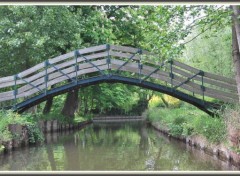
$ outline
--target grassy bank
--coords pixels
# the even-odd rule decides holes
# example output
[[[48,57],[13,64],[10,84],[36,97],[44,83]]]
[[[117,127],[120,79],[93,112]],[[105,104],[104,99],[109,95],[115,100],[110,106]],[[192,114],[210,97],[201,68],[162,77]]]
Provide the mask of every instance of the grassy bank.
[[[182,136],[189,137],[187,136],[198,135],[205,137],[209,142],[214,143],[227,143],[227,127],[224,118],[213,118],[204,112],[195,107],[182,102],[175,101],[175,103],[167,107],[162,106],[161,103],[154,103],[150,104],[149,111],[148,109],[147,116],[148,120],[152,122],[158,123],[160,127],[169,131],[170,135],[177,137]]]

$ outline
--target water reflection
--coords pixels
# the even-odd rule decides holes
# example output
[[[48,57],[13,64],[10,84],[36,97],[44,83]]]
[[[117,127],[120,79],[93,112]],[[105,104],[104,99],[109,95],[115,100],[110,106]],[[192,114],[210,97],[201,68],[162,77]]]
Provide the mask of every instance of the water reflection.
[[[192,170],[238,170],[234,166],[208,155],[201,151],[192,148],[181,142],[171,139],[147,126],[144,122],[130,122],[126,123],[109,123],[93,124],[79,131],[75,131],[60,133],[50,134],[46,136],[46,143],[40,146],[20,149],[0,157],[0,170],[90,170],[145,170],[181,170],[185,171]]]

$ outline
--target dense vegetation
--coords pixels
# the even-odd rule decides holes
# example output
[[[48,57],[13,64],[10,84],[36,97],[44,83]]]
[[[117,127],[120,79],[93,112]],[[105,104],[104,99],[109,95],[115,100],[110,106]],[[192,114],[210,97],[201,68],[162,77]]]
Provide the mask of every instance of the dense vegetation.
[[[223,118],[213,118],[193,106],[183,103],[176,105],[176,102],[171,104],[175,105],[167,108],[162,105],[162,101],[157,101],[155,105],[151,104],[148,111],[148,118],[151,122],[155,122],[159,123],[159,124],[162,129],[169,130],[169,134],[176,137],[184,136],[186,137],[196,135],[204,136],[209,142],[213,143],[217,143],[226,142],[227,136],[227,131],[225,122]]]
[[[0,7],[0,49],[1,53],[0,58],[1,65],[0,72],[0,77],[12,75],[31,67],[38,63],[76,49],[107,43],[138,47],[159,54],[159,60],[171,59],[178,59],[204,70],[234,78],[234,62],[232,62],[232,47],[231,12],[229,6],[198,6],[192,5],[190,6],[5,6]],[[81,120],[89,118],[93,115],[121,114],[126,115],[140,115],[148,106],[149,101],[156,93],[136,87],[122,84],[102,84],[83,88],[76,92],[58,96],[35,107],[35,111],[30,110],[21,116],[21,121],[16,120],[19,115],[11,112],[1,112],[0,119],[1,123],[0,134],[2,141],[5,137],[12,138],[7,129],[7,124],[18,123],[31,125],[36,124],[36,119],[53,119],[74,121],[74,114],[76,119]],[[175,107],[171,107],[165,95],[157,94],[163,102],[165,107],[157,107],[149,113],[152,120],[159,120],[170,127],[172,135],[198,133],[204,135],[211,141],[216,142],[222,140],[226,132],[222,119],[212,119],[198,110],[186,105],[181,102]],[[68,96],[76,102],[73,110],[69,112]],[[27,113],[35,113],[35,120],[32,115]],[[212,128],[211,123],[218,124]]]

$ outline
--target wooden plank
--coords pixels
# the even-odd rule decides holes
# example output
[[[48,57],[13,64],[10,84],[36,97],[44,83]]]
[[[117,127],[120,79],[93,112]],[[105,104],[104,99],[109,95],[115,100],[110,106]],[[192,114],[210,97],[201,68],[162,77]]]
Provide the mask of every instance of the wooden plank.
[[[4,92],[0,93],[0,101],[2,98],[9,97],[13,97],[14,99],[13,91],[6,91],[8,92]]]
[[[204,76],[209,78],[212,79],[225,82],[231,84],[236,85],[236,81],[234,79],[225,77],[218,75],[207,72],[204,71]],[[174,60],[173,63],[173,65],[175,65],[183,69],[190,71],[194,73],[198,73],[200,70],[185,64]]]
[[[225,92],[206,87],[206,91],[203,93],[207,96],[220,99],[225,101],[237,101],[236,94],[234,94]],[[200,85],[190,81],[190,82],[187,83],[181,86],[181,88],[185,89],[191,92],[193,91],[196,93],[201,95],[201,92]],[[24,86],[19,89],[20,93],[16,96],[18,97],[23,97],[27,95],[38,92],[38,90],[29,85],[25,85],[29,88],[24,87]],[[152,78],[155,78],[162,81],[167,81],[165,82],[171,83],[171,79],[169,77],[168,73],[163,71],[159,71],[151,75]],[[59,83],[59,81],[63,80],[67,80],[68,78],[60,73],[56,72],[49,75],[50,80],[49,81],[48,86],[50,86],[50,83]],[[137,73],[139,71],[137,63],[129,62],[129,63],[122,67],[121,70]],[[92,65],[88,63],[83,63],[85,64],[79,64],[83,67],[80,68],[88,68],[83,70],[78,71],[78,74],[85,74],[93,72],[98,71],[96,68],[92,67]],[[10,91],[6,92],[0,93],[0,101],[3,101],[3,99],[12,99],[14,98],[13,93],[13,91]],[[156,68],[148,66],[143,66],[142,73],[142,74],[147,75],[156,69]],[[124,61],[113,59],[112,62],[112,68],[116,69],[124,63]],[[175,85],[177,85],[186,80],[186,79],[183,78],[177,75],[175,75],[175,79],[173,79],[174,86]],[[40,80],[36,80],[33,82],[31,82],[35,85],[40,85],[40,89],[45,87],[43,78],[38,79]],[[74,66],[68,68],[63,70],[65,72],[69,75],[75,76]],[[94,61],[96,65],[100,64],[104,64],[106,70],[107,68],[105,59],[102,60]]]
[[[137,48],[125,46],[114,45],[110,45],[110,49],[123,52],[131,53],[133,54],[138,52],[139,48]],[[156,57],[158,58],[159,56],[156,54],[143,49],[142,50],[142,54],[145,55]]]
[[[119,70],[126,71],[134,73],[139,73],[139,71],[138,66],[134,65],[128,65],[121,67],[121,69]],[[166,77],[166,73],[162,71],[158,71],[160,72],[156,72],[159,77],[159,79],[162,78],[164,82],[165,80],[166,82],[167,77],[168,79],[168,74]],[[144,68],[143,66],[142,73],[143,75],[147,75],[151,73],[153,69],[144,69]],[[119,67],[118,62],[113,61],[111,67],[112,65],[112,69],[118,69]],[[157,74],[153,74],[151,75],[155,75]]]
[[[44,62],[39,64],[38,64],[24,71],[19,73],[18,76],[20,77],[24,77],[35,72],[40,69],[44,68]]]
[[[216,90],[210,88],[206,88],[206,91],[204,92],[205,96],[207,96],[229,102],[232,102],[238,99],[235,99],[236,96],[233,94],[231,94]],[[191,92],[193,91],[193,87],[194,89],[195,94],[197,94],[201,95],[202,93],[201,88],[200,90],[200,85],[190,82],[180,87]],[[171,83],[171,79],[165,75],[162,75],[158,73],[155,73],[150,76],[154,78],[156,78],[162,81],[167,81],[165,82]],[[138,73],[138,68],[134,64],[135,68],[133,68],[128,65],[129,66],[124,66],[120,69],[123,70]],[[173,80],[173,82],[174,86],[175,86],[181,83],[181,82],[185,80],[182,78],[183,79],[176,77]],[[117,68],[120,66],[118,65],[112,64],[112,68]],[[147,74],[149,73],[149,70],[148,69]],[[142,71],[147,71],[145,70],[144,70]],[[152,71],[151,69],[150,71]]]
[[[210,79],[206,77],[204,77],[204,83],[210,84],[215,86],[219,86],[218,87],[227,89],[231,91],[234,91],[236,94],[237,90],[237,87],[231,84],[230,84],[223,82],[216,81],[212,79]],[[188,72],[186,72],[183,70],[176,68],[178,67],[173,66],[172,68],[173,72],[174,72],[186,77],[189,77],[194,76]],[[199,76],[194,77],[193,79],[201,82],[202,80],[201,76],[197,75]]]
[[[138,60],[141,58],[137,55],[136,54],[133,58],[132,56],[134,55],[132,54],[124,53],[112,51],[109,51],[109,54],[112,56],[123,58],[130,59],[128,58],[132,57],[133,60]]]
[[[0,83],[0,88],[2,88],[11,87],[15,85],[15,81],[8,81],[10,82]],[[16,85],[20,85],[26,83],[22,80],[17,80]]]
[[[45,70],[38,73],[27,78],[24,78],[27,82],[31,82],[41,77],[45,76]],[[98,58],[105,57],[109,54],[106,52],[102,52],[100,53],[88,55],[85,57],[89,60],[95,59]],[[64,68],[68,66],[75,65],[75,59],[73,59],[71,60],[60,64],[54,65],[59,69],[60,69]],[[16,83],[15,82],[14,80],[9,82],[0,83],[0,88],[12,86]],[[48,74],[52,73],[52,72],[56,71],[56,69],[52,67],[48,69],[47,70]],[[86,60],[82,57],[79,57],[77,60],[78,63],[81,62]],[[17,86],[18,85],[25,83],[24,81],[20,80],[18,80],[17,82]]]
[[[205,87],[205,93],[218,94],[223,95],[221,96],[229,97],[233,99],[236,99],[236,95],[238,95],[236,93],[232,93],[226,92],[220,90],[212,89],[214,88]],[[190,81],[184,84],[186,84],[191,86],[195,89],[194,90],[198,89],[196,90],[201,90],[200,87],[201,85],[200,84],[196,84],[195,82]],[[187,80],[177,75],[174,75],[174,79],[176,79],[181,82],[185,82],[183,81]]]
[[[10,76],[1,78],[0,77],[0,88],[14,85],[14,76]],[[35,71],[44,67],[44,62],[20,73],[19,74],[20,77],[25,77],[30,74],[34,72],[37,72]],[[68,53],[49,60],[49,62],[53,64],[57,62],[61,61],[65,59],[73,56],[74,52],[70,53]],[[93,54],[88,56],[84,56],[89,60],[98,58],[99,57],[103,57],[107,56],[107,52],[103,52],[101,53]],[[78,51],[82,51],[83,54],[87,52],[87,51],[100,50],[104,49],[105,45],[100,45],[100,46],[88,48],[80,50]],[[113,56],[128,58],[132,56],[131,54],[127,54],[115,52],[109,51],[112,52]],[[26,81],[30,82],[31,81],[34,79],[38,78],[38,76],[43,76],[43,74],[37,74],[34,78],[34,76],[28,79],[27,77],[26,80]],[[75,63],[75,59],[74,59],[71,61],[66,63],[65,67],[66,66],[69,64],[73,64]],[[1,85],[1,83],[5,83],[8,82],[11,81],[11,83],[8,83],[7,86],[5,86]],[[61,69],[64,64],[63,65],[59,64],[55,66]],[[78,58],[78,62],[80,62],[84,60],[83,58]],[[18,85],[24,83],[23,81],[18,81],[17,83]],[[139,60],[139,56],[136,56],[132,59]],[[52,70],[48,70],[48,72],[50,72],[54,70],[53,68]],[[152,64],[157,64],[154,62],[152,62]]]
[[[200,70],[185,64],[177,61],[175,60],[173,60],[173,65],[175,65],[183,69],[194,73],[198,73]]]
[[[50,86],[54,85],[63,81],[67,80],[68,78],[64,76],[60,76],[62,77],[59,77],[50,81],[48,84]],[[78,77],[79,76],[84,74],[89,73],[97,72],[98,70],[94,67],[92,68],[87,69],[87,71],[81,70],[77,72]],[[25,92],[24,96],[29,96],[33,94],[39,92],[35,89],[32,89],[30,90],[26,92]],[[103,65],[99,67],[100,69],[104,70],[108,69],[108,66],[107,65]],[[76,72],[69,74],[69,77],[74,78],[76,74],[74,73]],[[44,88],[44,85],[41,85],[40,88]],[[21,96],[20,94],[19,98]]]
[[[70,52],[59,56],[49,59],[48,58],[49,62],[54,63],[56,63],[67,59],[71,57],[74,57],[74,51],[72,51]]]
[[[6,76],[8,77],[4,77],[0,78],[0,83],[4,83],[6,82],[13,81],[14,80],[14,76]]]
[[[75,67],[74,66],[67,68],[61,71],[64,73],[68,75],[74,73],[76,76]],[[88,63],[84,63],[79,65],[81,70],[82,70],[86,72],[87,72],[86,70],[94,67],[92,65]],[[63,76],[63,74],[59,72],[57,72],[49,74],[48,78],[49,78],[48,82],[55,78]],[[43,76],[42,78],[40,78],[32,82],[31,83],[36,86],[38,86],[42,84],[45,84],[45,80]],[[18,89],[18,93],[21,94],[23,92],[33,88],[31,85],[26,85]],[[106,64],[106,60],[104,59],[100,60],[98,60],[93,62],[93,64],[95,64],[97,66],[105,65]],[[65,77],[68,79],[66,75]]]
[[[44,84],[44,87],[42,88],[45,88],[45,82],[44,77],[37,79],[30,83],[36,86],[38,86],[42,84]],[[32,87],[32,86],[27,84],[27,85],[24,86],[19,88],[18,91],[18,95],[30,89],[37,89]],[[10,97],[14,98],[13,93],[13,91],[7,91],[9,92],[0,93],[0,99],[6,97],[10,96]],[[82,71],[87,73],[86,69],[94,67],[92,65],[88,63],[83,63],[85,64],[80,64],[80,67],[85,70]],[[59,72],[54,72],[56,73],[49,74],[49,82],[52,79],[56,78],[63,75]],[[92,63],[98,66],[104,65],[106,64],[106,60],[104,59],[100,60],[97,60]],[[76,74],[75,73],[75,67],[73,66],[62,71],[67,74],[72,73]]]
[[[139,72],[138,64],[136,63],[130,62],[128,63],[120,69],[120,70],[132,72],[137,73]],[[141,70],[141,74],[145,76],[147,76],[151,73],[156,70],[156,68],[149,66],[143,65],[143,69]],[[110,63],[115,64],[114,70],[115,69],[117,69],[125,62],[120,60],[114,59],[110,61],[112,62]],[[169,73],[164,71],[160,69],[161,70],[156,71],[156,73],[162,76],[169,77]]]
[[[139,49],[137,48],[129,47],[125,46],[111,45],[110,44],[110,49],[120,51],[131,53],[137,53]]]
[[[31,89],[26,92],[22,92],[22,93],[17,95],[17,98],[19,98],[33,95],[33,94],[38,92],[38,90],[36,89]],[[48,84],[48,86],[54,85],[60,82],[64,81],[68,79],[66,76],[63,76],[59,77],[50,81]],[[99,71],[94,67],[92,68],[87,69],[87,71],[85,70],[81,70],[77,72],[78,76],[88,73],[91,73]],[[0,102],[3,101],[14,99],[14,96],[7,96],[9,97],[0,98]],[[103,65],[98,67],[103,70],[109,69],[107,65]],[[69,74],[69,77],[73,78],[74,76],[75,78],[76,74],[74,71],[73,73]],[[40,89],[44,89],[45,85],[44,84],[39,86]]]
[[[95,46],[82,49],[80,49],[78,50],[80,54],[84,54],[88,53],[93,52],[104,50],[106,49],[106,45],[98,45],[100,46]],[[56,63],[71,57],[74,57],[74,51],[71,52],[51,59],[48,60],[52,63]]]
[[[205,91],[204,94],[205,97],[209,97],[214,98],[221,100],[225,102],[233,103],[234,102],[238,102],[238,99],[235,99],[228,97],[222,95],[211,91]],[[187,84],[183,84],[180,88],[188,91],[191,93],[190,95],[190,97],[192,93],[194,90],[195,95],[199,95],[202,96],[202,92],[200,88],[194,88],[193,90],[193,87]],[[161,80],[163,80],[170,84],[171,84],[171,79],[169,78],[164,77],[166,76],[160,76],[157,74],[153,74],[151,77]],[[179,85],[181,82],[179,80],[173,79],[173,86]]]
[[[204,72],[204,76],[209,78],[212,79],[225,82],[236,86],[236,80],[231,78],[225,77],[211,73],[207,72]]]
[[[93,59],[101,58],[109,56],[107,55],[109,54],[105,51],[103,52],[102,52],[94,54],[87,55],[83,57],[78,57],[77,60],[78,63],[86,60],[85,59],[85,58],[90,61]],[[57,65],[55,66],[58,68],[62,68],[66,67],[70,65],[72,65],[76,63],[76,60],[74,59],[71,60]],[[53,63],[49,61],[51,65]]]
[[[219,99],[223,101],[229,102],[233,102],[238,101],[235,94],[229,94],[225,92],[224,92],[209,88],[206,88],[206,91],[204,92],[205,96],[209,96],[210,97]],[[180,88],[182,88],[192,93],[194,91],[195,95],[196,94],[202,95],[202,91],[200,87],[201,86],[192,82],[188,82],[188,83],[182,85]],[[156,73],[155,73],[150,76],[153,78],[155,78],[159,80],[165,81],[170,84],[171,84],[171,79],[168,77],[164,75],[160,75]],[[178,85],[186,79],[180,78],[182,77],[175,76],[175,79],[173,79],[173,86],[177,86]]]

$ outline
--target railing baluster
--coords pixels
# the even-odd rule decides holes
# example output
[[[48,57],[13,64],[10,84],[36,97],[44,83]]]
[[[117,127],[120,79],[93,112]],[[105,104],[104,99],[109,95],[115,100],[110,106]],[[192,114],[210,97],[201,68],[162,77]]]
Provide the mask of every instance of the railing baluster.
[[[174,86],[173,89],[175,89],[181,86],[186,83],[187,83],[192,79],[197,76],[202,72],[200,70],[199,72],[190,77],[188,77],[186,81],[183,82],[178,85]]]
[[[110,45],[108,44],[106,44],[107,56],[106,63],[107,61],[108,69],[108,77],[110,74],[111,68],[110,67],[111,63],[110,50]]]
[[[47,70],[48,68],[49,62],[47,59],[44,64],[45,68],[45,75],[44,79],[45,83],[45,95],[47,94],[48,84],[47,86],[48,80],[48,74]]]
[[[48,64],[48,65],[52,66],[52,67],[63,75],[65,76],[70,80],[74,82],[75,80],[69,77],[69,75],[64,73],[61,69],[57,68],[53,63],[52,65],[49,61]]]
[[[202,96],[203,104],[205,103],[204,96],[205,89],[204,82],[204,78],[203,80],[204,74],[204,73],[201,69],[200,72],[199,72],[201,76],[201,81],[202,85],[201,83]]]
[[[129,60],[125,61],[120,67],[119,66],[115,72],[116,75],[124,65],[125,66],[128,62],[129,64],[129,62],[131,59],[132,61],[136,54],[140,53],[138,52],[142,52],[142,50],[141,49],[137,49],[139,50],[135,53],[133,53],[131,57],[127,59]]]
[[[78,82],[78,77],[77,79],[78,76],[77,71],[78,73],[79,67],[77,59],[79,55],[78,51],[77,50],[74,52],[75,62],[75,71],[76,75],[75,79],[76,85]]]
[[[84,58],[86,60],[84,61],[90,64],[94,67],[103,75],[105,75],[105,74],[101,69],[100,70],[98,66],[93,63],[88,59],[84,56],[78,51],[78,54],[79,56]]]
[[[17,87],[17,83],[16,85],[17,81],[18,75],[14,75],[14,110],[16,107],[17,102],[16,97],[18,93]]]
[[[173,87],[173,81],[174,75],[172,70],[172,66],[173,62],[172,60],[169,61],[170,65],[170,74],[169,75],[171,79],[171,90],[173,91],[174,90]]]
[[[194,87],[193,88],[193,93],[192,91],[193,95],[194,96],[195,96]],[[194,83],[194,80],[191,81]]]
[[[161,68],[164,66],[166,65],[164,64],[168,61],[166,59],[165,61],[160,64],[162,65],[160,65],[153,71],[142,79],[141,78],[141,82],[147,80],[151,75],[155,73]]]
[[[139,52],[140,56],[138,63],[138,70],[139,68],[138,77],[139,81],[141,82],[141,75],[143,67],[142,63],[141,62],[142,51],[141,48]]]

